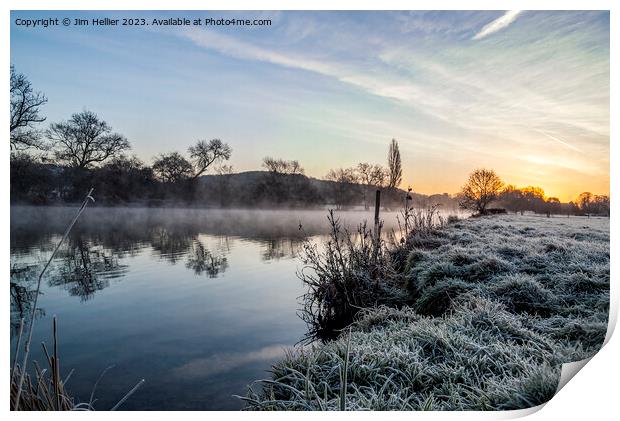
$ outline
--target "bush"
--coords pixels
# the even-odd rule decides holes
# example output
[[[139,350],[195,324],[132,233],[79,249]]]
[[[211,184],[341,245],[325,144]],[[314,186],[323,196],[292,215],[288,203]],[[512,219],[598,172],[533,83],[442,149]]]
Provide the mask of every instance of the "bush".
[[[302,260],[304,267],[298,275],[309,290],[303,295],[303,309],[301,315],[308,325],[309,329],[308,339],[332,339],[338,336],[340,330],[351,324],[360,309],[382,304],[393,303],[403,300],[403,291],[395,274],[385,245],[378,235],[373,234],[364,223],[355,235],[342,228],[339,221],[330,210],[328,219],[331,227],[330,236],[321,252],[317,245],[308,241],[303,246]]]

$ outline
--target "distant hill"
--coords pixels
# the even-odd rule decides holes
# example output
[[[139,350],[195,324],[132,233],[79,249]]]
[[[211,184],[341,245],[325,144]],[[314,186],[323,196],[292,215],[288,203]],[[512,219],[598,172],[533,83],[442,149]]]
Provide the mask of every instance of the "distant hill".
[[[298,207],[321,207],[330,206],[347,208],[364,206],[364,197],[370,206],[374,206],[374,188],[355,183],[344,184],[333,181],[319,179],[300,174],[277,174],[266,171],[248,171],[224,175],[205,175],[200,178],[200,186],[197,193],[200,198],[223,206],[254,206],[286,205]],[[413,206],[425,206],[436,204],[452,208],[456,206],[455,200],[448,194],[438,194],[430,196],[413,192],[410,194]],[[382,189],[382,205],[392,208],[399,208],[403,206],[406,191],[401,189]]]
[[[283,174],[265,171],[250,171],[221,175],[205,175],[196,180],[182,179],[172,183],[164,183],[156,179],[151,168],[128,160],[122,160],[92,169],[82,169],[62,166],[21,155],[11,156],[11,203],[24,203],[41,205],[68,203],[80,203],[88,190],[94,187],[97,205],[238,207],[245,208],[322,208],[353,209],[374,208],[375,188],[355,183],[345,183],[318,179],[301,174]],[[429,196],[411,192],[413,206],[423,207],[437,203],[447,208],[456,208],[455,200],[446,194]],[[405,190],[383,188],[381,202],[383,209],[402,209],[407,195]]]

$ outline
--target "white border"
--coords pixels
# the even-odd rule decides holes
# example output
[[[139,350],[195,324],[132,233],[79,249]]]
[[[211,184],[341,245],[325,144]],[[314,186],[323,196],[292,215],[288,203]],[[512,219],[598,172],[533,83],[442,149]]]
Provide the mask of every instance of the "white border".
[[[340,0],[289,1],[281,0],[192,1],[132,0],[125,1],[111,0],[95,0],[87,2],[74,0],[43,1],[39,0],[3,1],[3,24],[0,31],[3,51],[0,67],[4,69],[7,84],[10,55],[10,10],[217,10],[460,10],[509,10],[513,9],[536,10],[611,10],[611,102],[610,106],[611,126],[610,150],[611,162],[611,187],[612,215],[611,219],[612,285],[612,303],[610,313],[610,333],[617,319],[618,294],[618,267],[616,263],[618,256],[618,187],[617,180],[619,168],[618,123],[613,117],[618,115],[618,79],[613,72],[618,73],[618,29],[620,8],[615,1],[594,0],[584,1],[522,0],[477,0],[465,2],[461,0],[426,1],[386,0],[378,2],[367,0],[350,1]],[[617,416],[617,401],[620,346],[617,338],[612,337],[608,344],[587,364],[588,368],[582,371],[572,380],[543,408],[531,416],[532,419],[611,419],[613,414]],[[315,413],[195,412],[186,412],[178,415],[186,419],[202,420],[214,416],[218,419],[252,418],[265,420],[298,418],[303,419],[327,418],[332,419],[339,417],[362,419],[385,418],[386,413],[339,413],[319,414]],[[6,142],[6,152],[2,154],[0,169],[2,175],[1,194],[2,205],[0,218],[1,236],[1,254],[4,258],[4,271],[10,267],[9,236],[9,165],[8,142]],[[390,418],[408,419],[412,417],[468,420],[513,418],[533,411],[517,411],[510,413],[447,413],[443,412],[423,413],[389,413]],[[9,360],[9,344],[8,301],[6,297],[1,303],[6,320],[0,325],[3,359],[6,364]],[[54,419],[80,415],[74,414],[15,413],[11,412],[9,416],[22,419]],[[169,419],[171,412],[157,412],[139,413],[119,412],[113,417],[127,419],[144,416],[154,419]],[[0,382],[5,412],[9,410],[8,383],[5,377],[5,382]],[[3,108],[4,115],[8,117],[8,90],[5,84]],[[109,417],[110,413],[100,412],[87,415],[94,418]],[[8,120],[4,120],[2,130],[7,131]]]

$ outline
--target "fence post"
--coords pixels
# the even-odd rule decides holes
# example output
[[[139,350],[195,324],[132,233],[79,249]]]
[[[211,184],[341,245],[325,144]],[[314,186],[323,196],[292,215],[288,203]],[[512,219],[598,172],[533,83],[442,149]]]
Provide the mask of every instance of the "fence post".
[[[381,190],[376,190],[375,209],[374,219],[373,252],[373,256],[374,266],[372,272],[372,276],[375,280],[375,288],[378,288],[378,282],[379,282],[377,270],[378,269],[377,265],[378,255],[380,250],[381,244],[381,226],[379,218],[380,208],[381,194]]]
[[[380,204],[381,200],[380,195],[381,197],[381,192],[380,190],[376,190],[375,210],[374,217],[374,225],[375,235],[379,234],[378,233],[379,225],[379,220]]]

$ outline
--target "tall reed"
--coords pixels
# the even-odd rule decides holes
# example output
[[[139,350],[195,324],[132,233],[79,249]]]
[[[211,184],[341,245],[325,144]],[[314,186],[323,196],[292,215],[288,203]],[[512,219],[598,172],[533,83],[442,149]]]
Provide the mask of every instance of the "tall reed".
[[[38,277],[33,303],[27,329],[27,337],[25,342],[22,363],[18,363],[25,324],[24,319],[20,320],[19,330],[16,342],[15,353],[10,375],[10,401],[12,410],[93,410],[93,395],[99,380],[95,385],[91,399],[88,403],[75,403],[74,400],[66,390],[65,386],[73,373],[73,370],[62,380],[60,372],[60,360],[58,350],[58,335],[57,320],[54,315],[52,324],[53,338],[53,352],[51,356],[45,344],[41,343],[48,367],[43,370],[35,360],[34,364],[34,378],[28,374],[28,366],[37,306],[43,277],[58,251],[89,202],[95,200],[92,196],[93,189],[91,188],[72,220],[68,225]],[[110,410],[115,410],[123,403],[145,382],[143,378]]]

